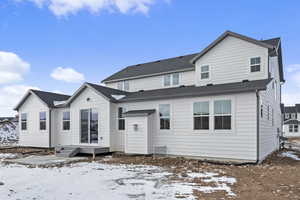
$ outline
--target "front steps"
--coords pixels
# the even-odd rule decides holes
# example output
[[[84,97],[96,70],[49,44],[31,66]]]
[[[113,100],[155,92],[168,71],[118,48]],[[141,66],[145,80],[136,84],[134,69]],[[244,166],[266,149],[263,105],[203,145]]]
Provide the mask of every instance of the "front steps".
[[[56,147],[55,150],[55,155],[58,157],[73,157],[77,155],[79,152],[80,154],[80,148],[78,147]]]
[[[55,147],[55,152],[56,156],[61,157],[73,157],[80,153],[85,154],[92,154],[94,160],[97,154],[106,154],[110,152],[110,148],[108,147],[90,146],[72,145],[68,145],[70,146],[59,146]]]

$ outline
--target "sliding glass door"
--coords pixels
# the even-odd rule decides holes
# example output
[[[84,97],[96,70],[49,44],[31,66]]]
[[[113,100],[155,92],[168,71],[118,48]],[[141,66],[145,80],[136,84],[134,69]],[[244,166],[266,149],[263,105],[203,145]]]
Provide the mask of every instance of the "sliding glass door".
[[[80,143],[89,144],[98,144],[98,114],[97,110],[93,109],[84,109],[80,111],[80,116],[81,122],[80,127]]]

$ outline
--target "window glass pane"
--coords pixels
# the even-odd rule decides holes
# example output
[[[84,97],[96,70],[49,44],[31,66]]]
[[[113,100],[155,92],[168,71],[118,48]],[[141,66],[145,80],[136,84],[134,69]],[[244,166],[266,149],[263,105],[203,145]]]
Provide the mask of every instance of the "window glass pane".
[[[27,119],[27,114],[26,113],[22,113],[21,116],[21,121],[26,121]]]
[[[70,130],[70,121],[63,121],[63,130]]]
[[[173,85],[179,85],[179,73],[175,73],[171,76],[173,76]]]
[[[159,105],[159,113],[160,117],[169,117],[170,115],[170,105],[168,104],[163,104]]]
[[[209,102],[195,102],[194,105],[194,115],[209,115]]]
[[[293,132],[293,125],[289,125],[289,132]]]
[[[209,128],[209,118],[208,116],[205,116],[201,117],[194,117],[194,129],[197,130],[208,130]]]
[[[231,100],[217,100],[219,101],[214,101],[214,114],[231,114]]]
[[[27,122],[25,121],[24,123],[22,120],[21,125],[21,130],[27,130]]]
[[[40,121],[40,130],[46,130],[46,121]]]
[[[41,112],[39,113],[40,119],[41,120],[46,120],[46,112]]]
[[[93,109],[91,109],[90,112],[90,143],[98,143],[98,114],[97,110]]]
[[[201,73],[201,79],[208,79],[209,77],[209,73],[207,72],[205,73]]]
[[[201,66],[201,72],[208,72],[209,70],[209,66],[207,65],[203,66]]]
[[[164,78],[164,86],[170,86],[171,82],[171,75],[169,74],[167,75],[165,75]]]
[[[160,121],[160,129],[170,129],[170,119],[168,118],[161,118]]]
[[[63,112],[63,120],[70,120],[70,112]]]
[[[251,72],[255,72],[260,71],[260,65],[255,65],[251,66]]]
[[[124,89],[125,91],[129,91],[129,81],[124,81]]]
[[[117,89],[122,90],[123,90],[123,82],[118,82],[117,85]]]
[[[121,130],[125,130],[125,120],[123,119],[119,119],[118,122],[118,129]]]
[[[229,130],[231,129],[231,116],[217,116],[213,117],[215,118],[215,129],[218,130],[222,129]]]
[[[256,58],[251,58],[250,61],[251,65],[261,64],[260,63],[260,57],[254,57]]]

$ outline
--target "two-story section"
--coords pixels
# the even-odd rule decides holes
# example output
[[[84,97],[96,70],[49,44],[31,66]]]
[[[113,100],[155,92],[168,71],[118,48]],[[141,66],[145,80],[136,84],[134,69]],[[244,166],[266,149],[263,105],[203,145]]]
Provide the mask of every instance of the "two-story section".
[[[283,123],[284,136],[289,137],[299,137],[300,135],[299,127],[300,123],[300,104],[295,104],[295,106],[285,106],[284,109],[283,117],[284,125]]]

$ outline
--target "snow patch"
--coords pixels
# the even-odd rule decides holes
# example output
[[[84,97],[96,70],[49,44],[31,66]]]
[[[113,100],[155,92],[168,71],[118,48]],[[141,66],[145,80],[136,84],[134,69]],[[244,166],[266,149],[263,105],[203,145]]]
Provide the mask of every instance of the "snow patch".
[[[296,154],[295,156],[294,152],[288,151],[286,152],[281,153],[281,156],[284,157],[288,157],[298,161],[300,161],[300,159]]]
[[[0,146],[3,145],[15,143],[18,141],[18,134],[17,127],[17,123],[8,121],[0,121]]]
[[[3,153],[1,154],[0,155],[0,159],[14,159],[18,157],[16,154],[8,153]]]

